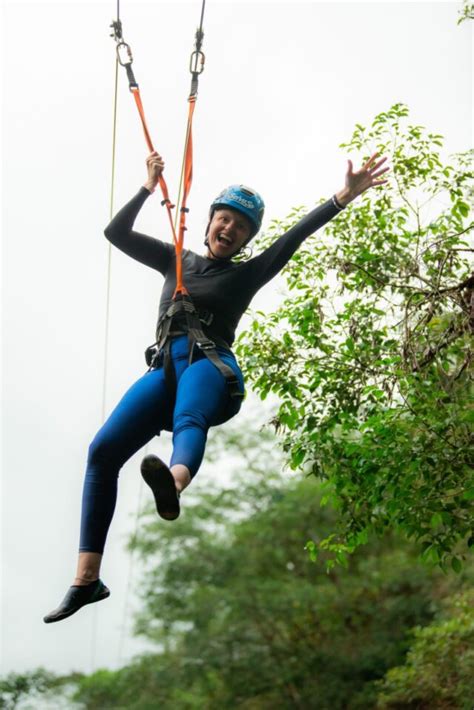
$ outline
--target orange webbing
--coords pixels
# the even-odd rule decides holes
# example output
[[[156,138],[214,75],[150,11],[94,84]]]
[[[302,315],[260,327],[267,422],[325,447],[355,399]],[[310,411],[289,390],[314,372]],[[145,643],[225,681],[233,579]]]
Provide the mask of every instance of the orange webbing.
[[[182,276],[181,271],[182,264],[181,255],[183,247],[186,227],[187,199],[192,185],[193,169],[193,152],[192,129],[192,123],[196,99],[195,95],[189,98],[189,106],[187,128],[186,132],[185,153],[183,177],[183,194],[181,202],[181,206],[177,254],[179,254],[179,259],[177,259],[177,284],[181,283]],[[176,288],[175,295],[179,292],[178,285]],[[179,278],[178,275],[178,268],[179,270]]]
[[[180,223],[180,238],[177,237],[173,221],[172,212],[174,206],[171,202],[169,196],[168,188],[164,177],[160,174],[159,183],[163,197],[163,203],[166,207],[175,245],[176,255],[176,279],[177,283],[175,293],[182,293],[188,296],[188,293],[182,282],[182,249],[185,227],[183,222],[182,236]],[[135,100],[141,121],[147,145],[150,152],[155,151],[147,126],[140,94],[138,87],[130,89],[133,95]],[[191,176],[192,174],[192,164],[191,166]],[[188,131],[190,130],[188,123]]]

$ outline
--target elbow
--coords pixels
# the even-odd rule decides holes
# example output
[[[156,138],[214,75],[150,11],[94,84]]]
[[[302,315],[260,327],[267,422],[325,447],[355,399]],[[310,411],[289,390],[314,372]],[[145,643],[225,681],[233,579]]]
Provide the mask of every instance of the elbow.
[[[114,231],[110,223],[104,230],[104,235],[106,239],[110,242],[113,242],[113,235]]]

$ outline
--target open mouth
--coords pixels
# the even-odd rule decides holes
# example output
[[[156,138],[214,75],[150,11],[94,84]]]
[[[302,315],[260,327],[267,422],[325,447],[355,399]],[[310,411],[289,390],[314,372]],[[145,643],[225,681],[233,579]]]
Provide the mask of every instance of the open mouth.
[[[225,246],[231,246],[233,241],[223,235],[219,234],[217,237],[217,241],[221,244]]]

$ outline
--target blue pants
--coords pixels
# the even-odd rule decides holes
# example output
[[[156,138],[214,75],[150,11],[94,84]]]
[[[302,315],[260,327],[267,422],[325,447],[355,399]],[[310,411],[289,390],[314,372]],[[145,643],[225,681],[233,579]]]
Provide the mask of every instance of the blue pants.
[[[163,429],[173,431],[173,450],[170,466],[183,463],[190,471],[192,477],[196,474],[202,461],[209,427],[221,424],[237,414],[242,403],[242,398],[231,398],[226,381],[218,369],[196,347],[192,364],[188,366],[188,344],[186,335],[172,339],[171,354],[176,374],[177,386],[175,402],[171,401],[166,386],[163,367],[147,372],[128,390],[90,445],[83,491],[81,524],[80,551],[102,553],[116,504],[118,475],[121,467],[128,459]],[[232,368],[238,379],[242,393],[244,389],[243,376],[233,354],[227,350],[218,349],[221,359]]]

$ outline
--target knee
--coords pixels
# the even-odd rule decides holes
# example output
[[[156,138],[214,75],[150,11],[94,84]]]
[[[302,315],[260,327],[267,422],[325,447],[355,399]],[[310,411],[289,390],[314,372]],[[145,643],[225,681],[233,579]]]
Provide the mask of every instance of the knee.
[[[113,466],[118,463],[117,451],[113,441],[112,441],[107,437],[102,435],[100,431],[98,433],[89,445],[88,454],[88,465],[106,470],[112,465]]]
[[[206,435],[210,425],[206,417],[202,412],[196,411],[182,411],[174,419],[173,431],[175,435],[178,433],[188,429],[199,429]]]

